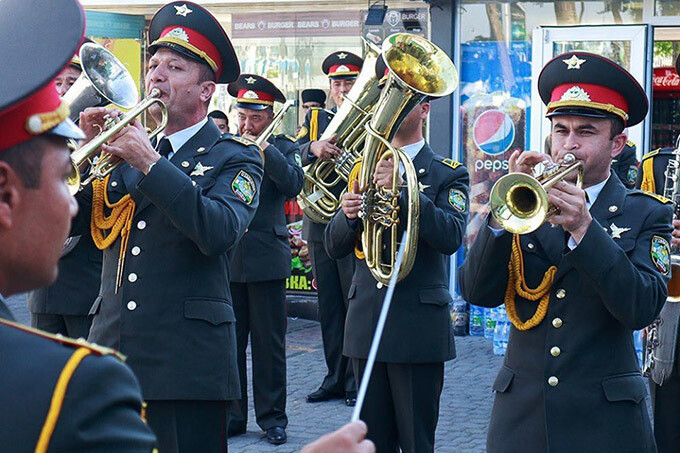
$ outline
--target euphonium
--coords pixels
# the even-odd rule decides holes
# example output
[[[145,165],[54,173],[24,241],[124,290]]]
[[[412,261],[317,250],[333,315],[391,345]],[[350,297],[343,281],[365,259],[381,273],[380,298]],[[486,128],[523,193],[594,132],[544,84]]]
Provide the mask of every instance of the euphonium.
[[[319,140],[326,140],[336,135],[335,145],[342,149],[342,154],[330,160],[323,161],[319,159],[305,167],[305,176],[302,190],[298,197],[298,203],[308,217],[316,223],[328,223],[340,206],[341,195],[346,191],[346,184],[355,161],[361,156],[361,152],[366,134],[364,126],[370,119],[370,113],[380,95],[376,73],[376,66],[381,50],[364,39],[364,52],[365,56],[361,71],[349,93],[345,97],[340,107]]]
[[[135,106],[121,117],[117,118],[106,125],[102,133],[72,153],[71,158],[75,170],[66,182],[73,194],[88,184],[94,179],[103,179],[123,162],[122,158],[106,153],[102,153],[97,160],[93,159],[100,151],[101,146],[154,104],[159,104],[162,116],[161,122],[149,135],[149,139],[153,138],[163,130],[167,123],[167,110],[164,103],[160,99],[161,94],[160,90],[154,88],[148,97]],[[86,162],[90,162],[90,169],[88,177],[82,182],[78,169]]]
[[[490,194],[490,212],[506,231],[518,234],[526,234],[535,231],[551,216],[557,212],[556,208],[548,203],[547,191],[556,183],[562,180],[574,171],[578,171],[577,180],[577,186],[582,188],[583,164],[575,159],[575,155],[568,153],[559,163],[548,165],[542,173],[535,177],[522,173],[510,173],[500,178],[494,185]]]
[[[458,83],[457,70],[447,55],[431,42],[420,36],[404,33],[390,35],[383,43],[382,54],[389,73],[370,122],[366,126],[367,136],[364,145],[359,182],[363,200],[363,207],[360,214],[364,226],[361,238],[366,264],[376,280],[384,284],[388,283],[393,273],[397,271],[397,279],[401,280],[410,272],[416,256],[419,226],[419,191],[417,175],[410,159],[403,151],[392,146],[390,142],[404,119],[412,109],[427,97],[432,98],[446,96],[454,91]],[[405,252],[400,268],[396,270],[395,263],[399,246],[399,198],[401,190],[399,186],[400,162],[405,169],[407,202]],[[376,186],[372,179],[379,161],[393,157],[394,165],[391,189]],[[386,241],[390,241],[386,252],[383,248]]]

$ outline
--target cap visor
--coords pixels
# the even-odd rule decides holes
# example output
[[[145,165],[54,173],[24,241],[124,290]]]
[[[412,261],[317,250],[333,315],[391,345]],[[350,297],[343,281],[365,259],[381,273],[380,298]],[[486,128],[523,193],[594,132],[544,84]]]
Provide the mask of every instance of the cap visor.
[[[62,122],[55,127],[51,129],[48,133],[68,138],[80,140],[87,138],[83,132],[74,122],[67,118],[67,119]]]
[[[241,108],[246,109],[259,111],[262,110],[272,106],[262,104],[252,103],[243,103],[237,102],[239,103],[236,103],[237,108]]]

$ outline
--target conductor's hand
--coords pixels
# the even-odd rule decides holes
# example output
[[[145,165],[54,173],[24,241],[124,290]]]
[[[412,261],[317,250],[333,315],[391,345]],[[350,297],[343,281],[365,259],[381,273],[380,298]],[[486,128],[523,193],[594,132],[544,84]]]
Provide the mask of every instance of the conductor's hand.
[[[318,158],[322,160],[329,160],[341,154],[341,149],[336,146],[335,142],[337,138],[334,134],[330,139],[326,140],[320,140],[311,142],[310,147],[310,152]]]
[[[674,228],[672,232],[672,246],[675,247],[680,247],[680,220],[673,220],[673,226]]]
[[[342,197],[341,204],[343,212],[348,219],[356,219],[358,215],[362,208],[363,203],[362,200],[362,196],[359,192],[359,184],[358,180],[354,180],[354,182],[350,192],[345,193]]]
[[[367,427],[363,421],[358,421],[347,424],[339,430],[324,436],[303,448],[302,453],[373,453],[376,451],[373,443],[365,438],[367,431]]]
[[[98,135],[103,129],[108,117],[115,118],[122,114],[118,110],[102,107],[93,107],[86,109],[79,114],[79,126],[85,134],[88,142]]]
[[[117,134],[106,144],[102,145],[102,151],[109,153],[122,158],[134,168],[147,175],[149,170],[149,166],[159,160],[161,156],[153,148],[150,143],[147,132],[139,120],[137,118]]]
[[[591,215],[587,207],[585,191],[579,188],[575,185],[564,181],[559,181],[548,190],[548,202],[558,208],[559,212],[551,217],[549,220],[551,224],[561,225],[564,230],[571,234],[577,245],[582,240],[592,221]]]
[[[374,182],[377,186],[386,188],[387,189],[392,189],[393,179],[393,171],[395,163],[393,158],[388,158],[390,159],[380,160],[376,166],[374,174]],[[399,174],[398,181],[399,186],[403,185],[403,179]]]
[[[551,158],[546,154],[535,151],[525,151],[515,150],[511,155],[509,159],[509,173],[518,172],[532,175],[534,166],[542,162],[548,163],[552,162]]]

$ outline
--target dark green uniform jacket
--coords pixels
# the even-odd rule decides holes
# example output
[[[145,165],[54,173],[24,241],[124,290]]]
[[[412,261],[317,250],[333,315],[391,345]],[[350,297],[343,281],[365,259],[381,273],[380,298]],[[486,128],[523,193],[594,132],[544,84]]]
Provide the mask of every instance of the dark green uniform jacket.
[[[548,222],[533,233],[520,236],[525,278],[529,288],[538,287],[549,265],[557,266],[545,319],[535,328],[523,331],[512,328],[504,364],[492,386],[496,394],[488,432],[488,453],[544,452],[557,453],[592,452],[656,452],[646,406],[647,388],[639,370],[631,332],[652,322],[666,301],[668,274],[667,258],[671,213],[671,207],[639,191],[628,191],[612,172],[590,211],[593,221],[579,245],[571,251],[567,247],[567,235],[560,227],[552,228]],[[487,226],[483,225],[458,274],[463,297],[474,305],[494,307],[502,303],[505,295],[513,235],[505,233],[497,237]],[[516,296],[516,306],[520,319],[527,320],[535,313],[538,304]]]
[[[462,242],[466,224],[469,175],[465,167],[434,154],[427,143],[414,158],[420,189],[420,222],[417,252],[413,268],[407,277],[397,284],[377,358],[380,362],[420,363],[443,362],[455,358],[455,348],[449,308],[450,297],[447,271],[448,257],[456,251]],[[364,260],[357,260],[349,295],[349,304],[344,337],[344,355],[353,358],[367,358],[386,289],[373,278]],[[324,243],[331,258],[338,259],[352,253],[360,237],[362,222],[356,219],[349,221],[341,209],[328,225],[324,235]],[[406,197],[403,191],[400,200],[400,217],[405,220]]]
[[[235,400],[240,396],[235,351],[235,320],[229,288],[230,274],[229,265],[236,245],[243,235],[257,208],[262,172],[262,160],[255,146],[246,146],[228,134],[222,137],[215,123],[209,121],[169,159],[161,158],[146,176],[128,165],[115,170],[108,185],[109,201],[115,202],[129,192],[137,204],[126,254],[122,286],[116,291],[116,277],[121,239],[105,250],[100,294],[90,312],[94,317],[89,339],[99,344],[120,350],[140,381],[145,400]],[[79,197],[80,213],[88,227],[92,203],[88,196],[92,191],[82,191]]]

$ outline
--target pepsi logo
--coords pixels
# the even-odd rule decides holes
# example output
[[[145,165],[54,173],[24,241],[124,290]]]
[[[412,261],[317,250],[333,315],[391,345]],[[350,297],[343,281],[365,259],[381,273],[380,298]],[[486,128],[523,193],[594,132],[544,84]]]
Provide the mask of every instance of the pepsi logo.
[[[502,154],[510,148],[515,138],[515,128],[514,123],[511,117],[502,111],[493,109],[485,111],[476,118],[473,127],[473,137],[475,145],[486,154],[493,155]]]

